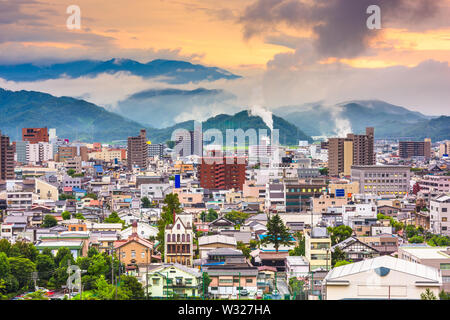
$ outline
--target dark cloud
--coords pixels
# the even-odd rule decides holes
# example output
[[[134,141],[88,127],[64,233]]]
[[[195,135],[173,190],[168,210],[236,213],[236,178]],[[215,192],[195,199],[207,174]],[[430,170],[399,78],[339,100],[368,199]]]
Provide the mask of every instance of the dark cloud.
[[[412,30],[422,30],[438,28],[450,24],[444,11],[448,11],[448,7],[443,7],[435,0],[317,0],[312,3],[304,0],[258,0],[246,8],[239,22],[243,24],[243,30],[244,38],[248,39],[256,35],[274,31],[282,24],[296,28],[303,28],[312,30],[315,35],[315,45],[318,55],[324,57],[344,57],[349,58],[357,56],[365,51],[370,40],[379,35],[381,31],[367,29],[366,22],[369,15],[365,12],[370,5],[377,5],[381,7],[382,27],[400,27]]]

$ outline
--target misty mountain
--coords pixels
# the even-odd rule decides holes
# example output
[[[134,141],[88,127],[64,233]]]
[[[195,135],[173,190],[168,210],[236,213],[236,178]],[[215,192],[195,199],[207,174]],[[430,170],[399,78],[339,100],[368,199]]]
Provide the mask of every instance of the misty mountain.
[[[0,65],[0,78],[13,81],[39,81],[64,77],[74,78],[85,77],[94,77],[103,73],[113,74],[119,72],[125,72],[146,78],[162,77],[159,81],[174,84],[182,84],[191,82],[195,83],[201,81],[213,81],[221,79],[236,79],[241,77],[219,68],[215,67],[208,67],[183,61],[158,59],[146,63],[142,63],[128,59],[111,59],[106,61],[90,60],[83,60],[47,65],[24,64],[12,65]]]
[[[324,106],[321,104],[315,104],[303,106],[296,106],[280,107],[273,112],[287,119],[308,134],[313,136],[320,135],[338,135],[345,131],[357,133],[364,132],[367,126],[371,126],[375,127],[375,134],[377,138],[396,136],[400,132],[406,131],[413,125],[419,123],[427,123],[432,117],[381,101],[375,100],[367,101],[353,101],[340,104],[333,106]]]
[[[81,100],[68,97],[56,97],[46,93],[30,91],[11,91],[0,89],[0,129],[3,133],[7,134],[14,140],[21,140],[21,128],[26,127],[43,127],[56,128],[58,136],[68,138],[71,140],[90,141],[95,140],[105,142],[110,142],[116,140],[122,140],[131,135],[136,135],[143,126],[136,122],[127,119],[119,115],[107,111],[103,108],[91,103]]]
[[[69,97],[57,97],[44,93],[32,91],[11,91],[0,89],[0,130],[10,136],[12,140],[21,140],[21,127],[43,127],[56,128],[57,135],[71,140],[107,142],[126,140],[128,136],[136,136],[141,128],[146,128],[148,138],[154,143],[165,142],[171,139],[172,132],[176,129],[181,128],[192,130],[194,126],[194,121],[185,121],[172,126],[161,129],[152,128],[109,111],[92,103]],[[232,115],[223,114],[210,118],[202,123],[204,130],[213,128],[221,130],[225,136],[225,129],[241,129],[245,131],[249,129],[269,129],[260,117],[250,116],[246,110]],[[290,123],[281,118],[273,116],[274,128],[279,130],[279,140],[281,144],[297,144],[299,140],[310,140],[312,139]],[[151,91],[138,94],[143,96],[152,95]],[[189,92],[184,93],[189,96]]]
[[[153,89],[147,90],[133,94],[124,101],[120,101],[112,111],[131,119],[155,128],[163,128],[174,125],[179,122],[196,119],[201,115],[203,118],[214,115],[219,104],[223,108],[224,104],[228,112],[237,112],[238,108],[227,103],[235,98],[235,96],[222,90],[210,90],[202,88],[192,90],[166,89]]]
[[[266,129],[268,134],[270,134],[270,129],[264,122],[261,117],[250,115],[248,111],[244,110],[233,115],[221,114],[210,118],[202,122],[202,128],[203,132],[209,129],[216,129],[221,131],[224,139],[223,143],[226,144],[226,129],[242,129],[244,132],[250,129],[255,129],[257,134],[259,134],[258,129]],[[298,145],[298,140],[306,140],[312,143],[312,138],[304,133],[294,125],[279,117],[273,115],[273,123],[274,129],[279,129],[279,143],[283,145]],[[193,130],[194,126],[194,121],[186,121],[164,129],[152,130],[151,135],[154,142],[164,142],[171,139],[172,132],[179,128],[190,130]]]

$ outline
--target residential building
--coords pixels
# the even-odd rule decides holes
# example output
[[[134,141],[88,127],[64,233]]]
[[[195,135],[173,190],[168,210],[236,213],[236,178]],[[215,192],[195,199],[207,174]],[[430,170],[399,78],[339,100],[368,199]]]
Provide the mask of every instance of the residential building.
[[[174,223],[167,225],[165,229],[164,256],[164,263],[178,263],[190,267],[193,265],[193,232],[192,215],[188,214],[184,214],[176,215],[174,212]]]
[[[286,275],[287,279],[289,279],[293,277],[298,278],[305,277],[308,275],[309,271],[309,264],[305,257],[299,256],[287,256],[285,261],[286,267]]]
[[[236,249],[237,243],[235,238],[231,236],[219,235],[215,235],[203,236],[198,239],[199,255],[201,259],[208,259],[208,253],[213,250],[220,248],[225,248]]]
[[[127,155],[128,167],[130,171],[135,165],[141,169],[147,169],[148,165],[148,147],[146,135],[146,130],[142,129],[139,135],[135,137],[128,137],[128,142]]]
[[[327,270],[331,269],[331,240],[330,236],[325,228],[319,227],[315,227],[305,232],[305,257],[308,262],[310,266],[310,271],[314,270],[318,268],[323,268]]]
[[[311,209],[312,205],[312,198],[321,194],[325,191],[326,187],[326,182],[317,182],[319,183],[286,184],[286,212],[305,212]]]
[[[425,160],[429,160],[431,157],[431,139],[426,139],[423,141],[399,141],[399,157],[403,159],[410,159],[416,157],[423,157]]]
[[[383,256],[337,267],[332,269],[325,278],[324,282],[326,290],[325,295],[327,300],[382,299],[413,299],[420,300],[422,295],[428,288],[437,298],[442,284],[442,277],[440,271],[436,268],[431,267],[412,262],[407,261],[389,256]]]
[[[246,162],[245,158],[233,157],[222,158],[214,157],[202,157],[201,163],[198,169],[198,173],[201,187],[207,189],[215,189],[226,190],[233,189],[242,190],[245,182],[245,178]]]
[[[14,147],[10,144],[10,140],[8,136],[4,135],[3,136],[0,130],[0,180],[11,180],[15,178],[14,169],[15,164],[14,161]]]
[[[148,270],[148,266],[141,266],[139,274],[143,274],[140,280],[144,288],[144,292],[153,298],[169,298],[179,297],[184,298],[199,297],[203,295],[203,289],[201,286],[201,273],[198,269],[188,267],[175,263],[168,264],[158,264],[149,266],[152,270]]]
[[[448,293],[450,292],[450,247],[433,247],[425,246],[427,247],[409,246],[400,246],[398,252],[398,258],[411,262],[435,268],[440,270],[442,277],[442,285],[441,289]]]
[[[248,265],[244,257],[231,257],[226,259],[225,263],[220,265],[212,265],[205,268],[205,272],[207,272],[212,281],[211,282],[208,288],[209,294],[217,298],[223,298],[227,299],[235,297],[235,299],[241,294],[256,294],[257,286],[258,268]]]
[[[374,152],[374,128],[366,128],[366,134],[362,135],[348,134],[346,138],[330,138],[328,142],[328,160],[329,176],[338,176],[342,175],[346,176],[350,175],[350,170],[352,165],[375,165],[376,159]]]
[[[430,225],[433,234],[438,234],[443,235],[450,236],[450,194],[443,194],[435,198],[430,201]]]
[[[49,142],[49,136],[48,129],[46,128],[22,128],[22,141],[27,141],[31,144],[36,144],[40,142]]]
[[[149,157],[153,157],[157,156],[160,158],[162,158],[164,154],[164,150],[165,146],[164,144],[152,144],[148,145],[148,155]]]
[[[377,249],[373,247],[368,244],[361,241],[357,238],[352,236],[335,245],[331,247],[331,252],[335,252],[338,247],[345,255],[345,260],[355,262],[376,257],[380,255]]]

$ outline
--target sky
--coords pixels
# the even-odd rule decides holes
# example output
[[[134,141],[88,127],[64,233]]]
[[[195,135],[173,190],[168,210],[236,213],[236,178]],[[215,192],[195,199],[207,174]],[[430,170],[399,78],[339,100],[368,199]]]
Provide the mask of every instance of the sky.
[[[450,0],[229,0],[225,1],[207,0],[0,0],[0,64],[31,63],[49,63],[81,59],[95,59],[126,58],[146,62],[159,58],[183,60],[223,68],[244,77],[238,80],[170,86],[188,89],[199,87],[224,89],[236,95],[236,105],[261,105],[269,109],[285,106],[319,102],[331,104],[360,99],[379,99],[430,115],[450,115]],[[65,79],[49,80],[38,83],[18,83],[0,79],[0,86],[12,90],[31,89],[61,95],[85,96],[92,102],[112,108],[116,102],[139,91],[161,85],[138,77],[120,74],[115,76],[101,75],[95,79]],[[66,25],[67,9],[71,5],[77,5],[81,10],[81,30],[69,30]],[[370,30],[365,24],[370,15],[366,11],[370,5],[378,5],[381,10],[381,30]]]

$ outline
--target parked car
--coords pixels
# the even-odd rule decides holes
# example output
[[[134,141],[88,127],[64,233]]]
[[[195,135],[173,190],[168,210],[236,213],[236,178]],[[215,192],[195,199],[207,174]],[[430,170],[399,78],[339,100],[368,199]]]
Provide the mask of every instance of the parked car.
[[[247,296],[249,294],[247,290],[246,289],[242,289],[241,291],[240,289],[240,295],[243,296]]]

